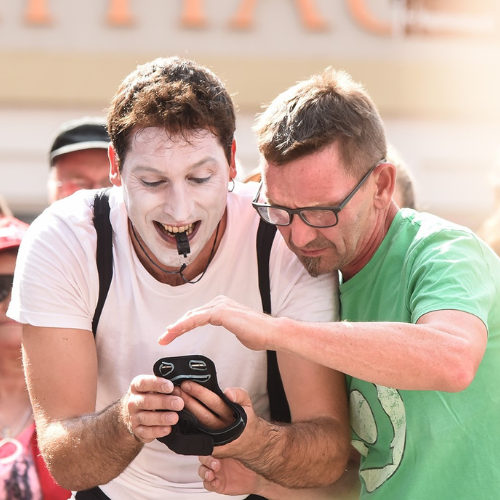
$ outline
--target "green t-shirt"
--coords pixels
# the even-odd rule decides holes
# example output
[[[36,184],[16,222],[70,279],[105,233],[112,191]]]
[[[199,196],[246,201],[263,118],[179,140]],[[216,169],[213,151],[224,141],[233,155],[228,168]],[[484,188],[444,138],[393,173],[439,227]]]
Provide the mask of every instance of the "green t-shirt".
[[[340,286],[341,319],[351,321],[370,321],[415,322],[423,315],[431,311],[450,309],[465,311],[478,317],[488,326],[487,348],[474,380],[467,389],[458,393],[398,390],[347,377],[347,386],[350,402],[353,444],[362,454],[360,473],[362,487],[361,498],[392,500],[446,500],[499,499],[500,493],[500,258],[468,229],[455,225],[431,215],[404,209],[399,211],[381,245],[366,266],[356,275]]]

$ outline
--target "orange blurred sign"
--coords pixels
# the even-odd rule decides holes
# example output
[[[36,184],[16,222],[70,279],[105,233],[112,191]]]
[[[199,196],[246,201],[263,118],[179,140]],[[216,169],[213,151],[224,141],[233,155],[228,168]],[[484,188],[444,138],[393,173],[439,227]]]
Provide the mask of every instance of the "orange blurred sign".
[[[344,0],[352,19],[365,31],[380,36],[419,34],[438,35],[442,34],[467,35],[490,35],[497,27],[492,19],[496,7],[494,0],[402,0],[398,2],[391,2],[387,18],[383,18],[379,13],[374,13],[370,7],[374,5],[372,0]],[[305,29],[315,32],[327,31],[331,28],[317,5],[316,0],[290,0],[282,5],[290,3],[297,13]],[[182,2],[180,21],[182,28],[208,28],[204,0],[177,0]],[[234,0],[235,12],[228,18],[229,28],[237,30],[247,30],[253,28],[258,0]],[[129,0],[108,0],[107,21],[111,26],[131,26],[135,21]],[[52,21],[48,0],[28,0],[24,16],[27,23],[33,25],[49,25]]]

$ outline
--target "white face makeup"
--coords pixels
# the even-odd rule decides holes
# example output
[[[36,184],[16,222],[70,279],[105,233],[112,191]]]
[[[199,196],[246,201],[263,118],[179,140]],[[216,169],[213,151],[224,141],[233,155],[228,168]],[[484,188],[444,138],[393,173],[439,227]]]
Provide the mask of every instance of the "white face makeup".
[[[216,137],[207,130],[195,131],[187,136],[169,136],[162,127],[150,127],[139,131],[132,135],[131,144],[126,156],[121,174],[125,202],[129,217],[136,231],[149,250],[161,264],[167,267],[178,267],[184,263],[188,265],[195,260],[212,236],[226,209],[229,165],[223,150]],[[187,231],[191,251],[186,258],[178,254],[175,233]]]

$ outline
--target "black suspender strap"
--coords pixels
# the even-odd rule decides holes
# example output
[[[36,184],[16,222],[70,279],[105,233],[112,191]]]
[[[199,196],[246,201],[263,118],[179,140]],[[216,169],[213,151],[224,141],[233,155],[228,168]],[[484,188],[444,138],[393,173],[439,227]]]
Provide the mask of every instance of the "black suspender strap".
[[[76,492],[75,497],[76,500],[111,500],[98,486],[93,488]]]
[[[269,262],[272,245],[276,231],[276,226],[266,223],[260,219],[257,235],[257,256],[258,264],[259,286],[263,310],[266,314],[271,314],[271,304],[269,270]],[[280,375],[275,351],[267,351],[267,387],[270,406],[271,420],[282,422],[290,422],[290,412]]]
[[[92,324],[93,333],[95,337],[100,316],[107,296],[113,273],[112,234],[112,228],[109,218],[110,210],[108,189],[97,192],[94,199],[94,211],[93,222],[97,235],[96,261],[99,277],[99,296]],[[257,249],[259,287],[263,309],[266,314],[271,314],[271,304],[269,270],[269,260],[272,245],[276,231],[276,227],[261,220],[258,228],[256,245]],[[271,417],[274,421],[290,422],[290,413],[278,368],[275,351],[267,351],[267,386]],[[82,500],[89,499],[104,499],[109,498],[97,487],[89,490],[78,492],[75,497]],[[256,495],[250,495],[247,499],[258,499],[263,498]]]
[[[109,189],[105,189],[97,192],[94,198],[94,209],[93,223],[95,227],[97,235],[96,260],[99,278],[99,296],[92,324],[92,330],[95,338],[99,320],[107,295],[112,278],[113,272],[112,233],[112,228],[109,217],[110,212],[109,199]]]
[[[93,222],[96,229],[97,239],[96,259],[99,276],[99,296],[92,324],[92,329],[95,337],[100,316],[104,305],[111,281],[113,272],[112,237],[112,228],[109,219],[110,210],[108,189],[97,192],[94,199],[94,213]],[[269,277],[269,260],[272,245],[276,231],[276,227],[261,220],[258,227],[256,244],[257,250],[259,287],[263,310],[266,314],[271,314],[270,282]],[[267,351],[267,386],[270,404],[271,418],[276,421],[290,422],[290,414],[280,375],[275,351]]]

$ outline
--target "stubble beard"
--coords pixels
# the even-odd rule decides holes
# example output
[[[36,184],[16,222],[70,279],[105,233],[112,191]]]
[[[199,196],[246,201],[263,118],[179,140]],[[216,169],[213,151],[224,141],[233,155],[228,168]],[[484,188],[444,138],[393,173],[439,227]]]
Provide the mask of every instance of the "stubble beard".
[[[299,257],[299,259],[305,268],[308,273],[313,277],[318,277],[320,274],[320,264],[321,258],[319,257]]]
[[[320,275],[331,271],[331,269],[322,268],[322,259],[327,256],[311,257],[307,257],[301,254],[299,248],[295,246],[290,239],[287,242],[290,249],[294,252],[309,274],[313,277],[317,277]],[[322,248],[335,248],[333,244],[325,238],[319,237],[308,244],[305,248],[312,250]],[[323,267],[328,266],[328,262],[324,262]]]

